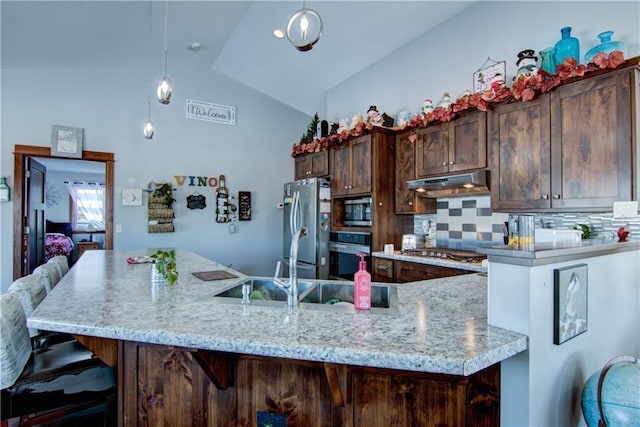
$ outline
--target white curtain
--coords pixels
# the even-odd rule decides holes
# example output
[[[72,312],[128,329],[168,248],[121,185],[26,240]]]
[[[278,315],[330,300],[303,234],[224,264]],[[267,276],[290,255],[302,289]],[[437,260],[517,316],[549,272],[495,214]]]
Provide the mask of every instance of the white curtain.
[[[88,182],[72,181],[74,182],[66,182],[67,188],[77,207],[77,214],[74,220],[74,230],[78,224],[82,225],[86,224],[87,228],[92,228],[98,230],[105,230],[104,211],[105,200],[104,183]]]

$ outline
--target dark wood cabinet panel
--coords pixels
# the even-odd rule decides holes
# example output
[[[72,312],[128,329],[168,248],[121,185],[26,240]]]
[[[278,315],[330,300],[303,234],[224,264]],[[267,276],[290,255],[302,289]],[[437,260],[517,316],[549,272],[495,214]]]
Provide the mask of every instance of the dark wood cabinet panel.
[[[352,139],[336,147],[332,147],[330,151],[331,155],[332,191],[332,196],[337,196],[361,194],[371,192],[371,179],[372,175],[371,154],[371,135],[367,135]]]
[[[639,88],[637,66],[579,80],[565,85],[533,101],[499,106],[489,113],[491,180],[491,205],[494,210],[517,211],[540,209],[555,211],[602,211],[611,209],[613,202],[637,199],[638,195],[634,190],[634,171],[639,166],[634,145],[637,131]]]
[[[356,138],[350,141],[352,171],[351,172],[349,193],[356,194],[372,192],[372,148],[371,135]]]
[[[416,179],[416,157],[417,131],[413,130],[411,131],[402,133],[396,136],[396,153],[395,176],[395,214],[414,214],[435,213],[436,207],[436,199],[418,197],[415,191],[407,190],[406,181]]]
[[[328,151],[322,151],[322,152],[300,155],[295,158],[294,173],[296,180],[314,177],[324,177],[329,175],[329,155]]]
[[[418,141],[416,151],[416,171],[417,177],[423,177],[440,174],[448,172],[449,146],[449,123],[440,123],[442,124],[433,125],[418,131]]]
[[[326,363],[235,354],[120,341],[118,345],[119,424],[126,427],[170,425],[174,427],[235,426],[257,427],[257,412],[285,415],[289,427],[360,426],[364,427],[436,425],[485,427],[499,425],[500,391],[500,363],[468,376],[462,376],[359,367]]]
[[[346,144],[330,148],[330,163],[332,179],[331,182],[331,192],[332,196],[347,194],[351,171],[351,153],[350,146]]]
[[[391,371],[353,370],[353,404],[354,426],[394,426],[401,427],[424,426],[463,426],[486,427],[499,425],[500,402],[499,389],[500,376],[499,365],[494,365],[478,375],[467,377],[458,377]]]
[[[417,281],[448,277],[473,273],[473,271],[425,264],[405,261],[395,261],[393,269],[394,273],[394,281],[398,283]]]
[[[631,175],[632,165],[632,127],[631,112],[633,107],[631,93],[632,69],[621,73],[610,74],[588,79],[560,88],[551,94],[552,182],[552,207],[557,208],[611,208],[613,202],[617,201],[630,200],[632,195]]]
[[[449,127],[449,151],[448,149],[449,172],[456,172],[487,167],[487,136],[486,131],[487,127],[487,123],[486,113],[482,111],[475,111],[462,116],[457,119],[450,122]]]
[[[526,208],[541,209],[550,208],[550,131],[549,98],[546,94],[533,101],[503,105],[494,109],[489,116],[490,140],[489,148],[491,168],[491,204],[494,209],[510,210]]]
[[[394,277],[393,272],[394,261],[390,259],[387,259],[375,257],[373,259],[373,280],[379,282],[393,282]]]
[[[416,176],[420,178],[452,172],[459,172],[487,167],[487,117],[484,111],[476,111],[465,114],[451,122],[434,125],[418,130],[418,142],[416,150]]]

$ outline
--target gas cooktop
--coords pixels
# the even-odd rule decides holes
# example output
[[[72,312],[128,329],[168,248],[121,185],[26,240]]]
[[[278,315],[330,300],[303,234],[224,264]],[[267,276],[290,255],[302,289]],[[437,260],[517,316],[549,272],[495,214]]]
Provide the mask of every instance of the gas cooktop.
[[[459,250],[447,248],[423,248],[425,249],[405,250],[401,252],[404,255],[424,257],[438,258],[470,263],[480,262],[487,258],[486,255],[471,251]]]

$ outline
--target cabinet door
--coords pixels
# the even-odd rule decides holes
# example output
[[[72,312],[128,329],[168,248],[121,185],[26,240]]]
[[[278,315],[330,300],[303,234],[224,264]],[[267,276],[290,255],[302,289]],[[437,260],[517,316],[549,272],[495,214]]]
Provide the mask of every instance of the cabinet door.
[[[394,266],[394,280],[399,283],[416,281],[433,279],[468,274],[473,273],[471,271],[439,266],[403,261],[395,261]]]
[[[395,179],[395,212],[399,214],[408,213],[415,213],[415,209],[416,197],[415,192],[407,189],[406,181],[415,179],[416,175],[415,170],[415,153],[417,138],[417,133],[413,131],[412,132],[404,133],[396,137],[396,156]]]
[[[445,173],[449,170],[448,166],[449,158],[448,150],[449,144],[449,123],[442,123],[418,130],[418,143],[416,149],[416,173],[418,178]]]
[[[297,180],[309,177],[310,171],[310,162],[309,155],[307,154],[305,155],[299,155],[295,157],[294,162],[294,174],[295,180]]]
[[[351,171],[351,175],[349,187],[349,193],[353,194],[360,193],[370,193],[372,185],[372,152],[371,135],[356,138],[350,141]]]
[[[342,144],[344,145],[332,147],[330,151],[331,161],[330,160],[332,178],[331,182],[332,196],[343,195],[348,194],[349,186],[348,188],[351,168],[350,161],[350,154],[349,143]]]
[[[491,208],[498,210],[542,209],[550,207],[550,120],[548,95],[544,95],[535,100],[499,106],[489,113],[490,141],[489,147],[491,168]]]
[[[393,271],[393,267],[394,261],[389,259],[374,257],[373,260],[373,280],[380,282],[392,282],[394,278]]]
[[[323,177],[329,175],[329,168],[328,151],[324,151],[320,152],[311,154],[309,159],[310,163],[310,177]]]
[[[482,111],[475,111],[459,118],[449,123],[449,137],[448,164],[449,172],[455,172],[473,169],[484,168],[487,166],[486,154],[487,154],[486,133],[486,113]]]
[[[631,180],[632,154],[631,83],[633,71],[629,71],[587,79],[558,89],[551,96],[552,178],[552,208],[604,208],[611,209],[613,201],[631,200],[632,190]]]

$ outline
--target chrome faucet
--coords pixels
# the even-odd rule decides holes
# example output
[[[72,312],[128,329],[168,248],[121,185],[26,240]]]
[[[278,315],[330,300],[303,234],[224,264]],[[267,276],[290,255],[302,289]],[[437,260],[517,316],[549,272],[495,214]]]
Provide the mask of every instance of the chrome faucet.
[[[301,237],[307,235],[308,230],[307,227],[299,227],[293,235],[290,247],[290,274],[288,279],[279,278],[278,276],[280,272],[281,261],[277,261],[276,269],[273,280],[274,284],[279,288],[283,289],[287,294],[287,303],[288,307],[294,307],[298,305],[298,289],[297,264],[299,241]]]

